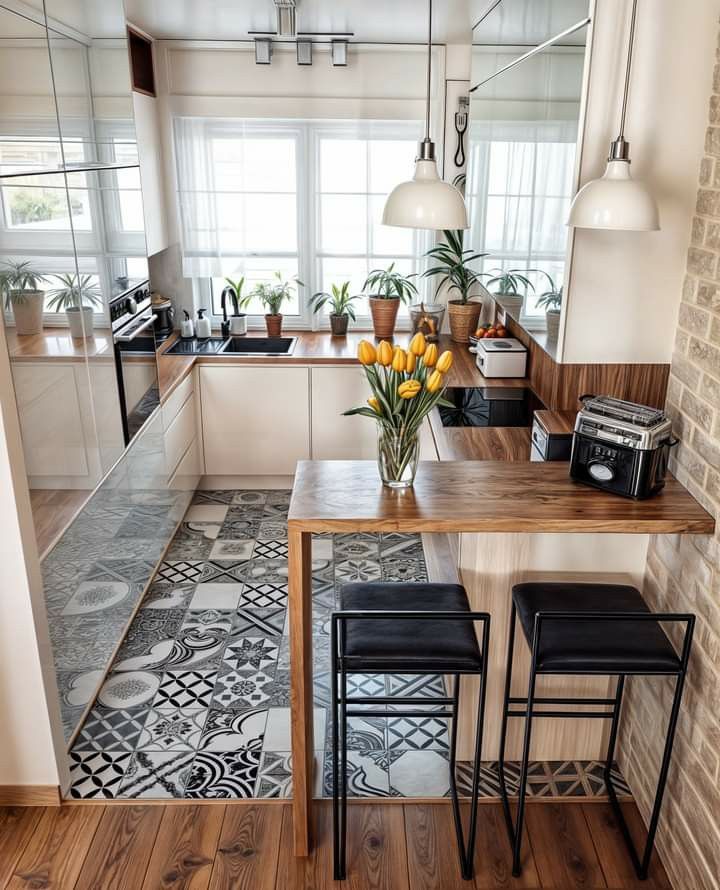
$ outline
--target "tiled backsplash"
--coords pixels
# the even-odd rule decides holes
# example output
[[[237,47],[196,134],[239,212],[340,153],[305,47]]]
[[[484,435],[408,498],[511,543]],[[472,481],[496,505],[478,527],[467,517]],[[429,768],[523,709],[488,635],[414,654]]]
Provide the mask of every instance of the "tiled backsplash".
[[[698,615],[693,651],[657,845],[674,888],[717,888],[720,871],[720,681],[720,532],[713,536],[657,536],[651,539],[644,590],[651,608],[666,611],[690,611]],[[681,442],[674,455],[672,470],[706,508],[720,520],[720,63],[715,69],[704,158],[701,164],[696,209],[667,398],[667,408]],[[625,725],[620,743],[620,764],[644,816],[651,808],[674,680],[633,680],[625,709]]]

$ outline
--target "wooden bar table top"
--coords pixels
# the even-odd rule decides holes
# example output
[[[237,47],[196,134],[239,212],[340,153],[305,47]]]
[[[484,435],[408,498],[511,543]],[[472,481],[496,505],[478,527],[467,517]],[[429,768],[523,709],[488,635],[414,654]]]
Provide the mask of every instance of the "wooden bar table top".
[[[294,841],[296,855],[306,855],[310,852],[312,814],[313,724],[311,538],[312,533],[378,532],[631,533],[713,534],[715,519],[671,476],[661,494],[640,502],[615,496],[571,481],[566,462],[449,461],[421,462],[413,488],[395,491],[382,485],[374,461],[301,461],[297,466],[288,519],[288,545]]]

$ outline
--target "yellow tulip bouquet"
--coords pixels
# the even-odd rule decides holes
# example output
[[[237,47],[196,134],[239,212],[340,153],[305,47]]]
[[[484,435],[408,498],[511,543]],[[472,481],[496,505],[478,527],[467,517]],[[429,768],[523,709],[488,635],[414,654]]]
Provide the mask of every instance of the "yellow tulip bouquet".
[[[367,401],[367,405],[346,411],[344,415],[360,415],[372,418],[378,425],[378,461],[382,480],[388,486],[398,488],[412,486],[416,474],[419,452],[418,432],[425,417],[437,404],[450,405],[443,397],[445,385],[444,376],[452,365],[452,354],[449,350],[439,355],[435,343],[428,343],[422,333],[418,333],[411,340],[407,350],[383,340],[376,347],[365,339],[358,345],[358,360],[362,364],[373,394]]]

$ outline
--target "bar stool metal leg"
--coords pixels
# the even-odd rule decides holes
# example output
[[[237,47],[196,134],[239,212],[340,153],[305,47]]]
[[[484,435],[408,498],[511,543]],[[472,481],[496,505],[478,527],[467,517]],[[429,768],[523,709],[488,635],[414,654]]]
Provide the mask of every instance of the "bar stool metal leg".
[[[338,681],[338,654],[337,623],[334,619],[331,624],[331,687],[332,709],[332,806],[333,828],[333,860],[334,880],[340,880],[344,876],[340,874],[340,840],[341,834],[340,827],[339,778],[339,710]]]
[[[498,760],[498,772],[501,797],[506,824],[511,843],[514,844],[514,831],[512,817],[510,810],[504,768],[506,740],[509,714],[509,702],[512,678],[512,669],[514,650],[516,611],[514,602],[511,611],[508,640],[505,682],[502,713]]]

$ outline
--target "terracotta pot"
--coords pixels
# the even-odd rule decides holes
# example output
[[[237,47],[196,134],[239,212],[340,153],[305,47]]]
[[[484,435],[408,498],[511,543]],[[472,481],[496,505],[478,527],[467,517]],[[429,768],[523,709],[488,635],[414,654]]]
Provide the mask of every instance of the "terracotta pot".
[[[330,320],[331,332],[333,336],[344,336],[347,334],[349,319],[349,315],[342,315],[330,314]]]
[[[282,330],[283,314],[278,314],[274,315],[266,314],[265,317],[267,332],[269,337],[280,337],[282,334]]]
[[[80,340],[89,338],[93,336],[94,310],[90,307],[82,307],[82,309],[76,307],[72,307],[66,310],[66,315],[68,322],[72,339]]]
[[[33,335],[41,332],[43,327],[44,291],[22,291],[22,302],[13,302],[21,292],[17,291],[11,291],[10,297],[12,304],[17,336]]]
[[[449,321],[452,341],[460,343],[467,343],[477,328],[482,307],[479,302],[470,302],[464,303],[450,300],[448,304]]]
[[[377,339],[392,339],[400,303],[399,299],[386,299],[370,296],[369,300],[374,332]]]

